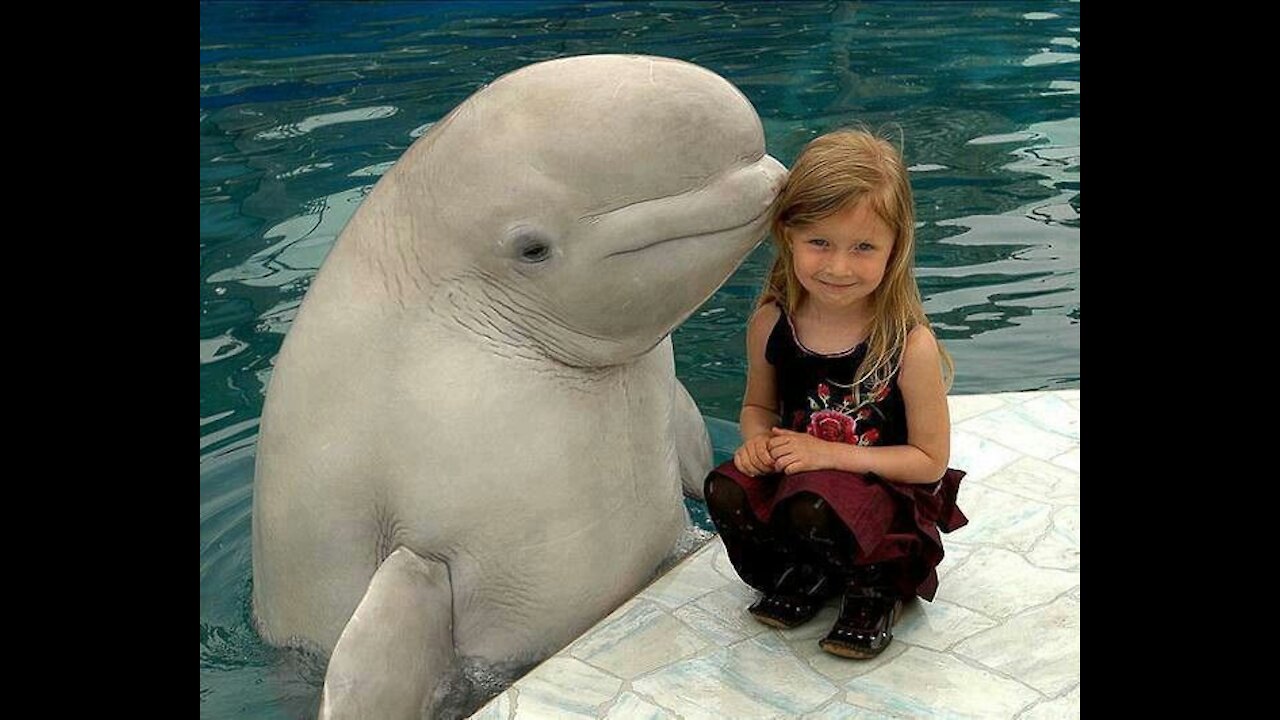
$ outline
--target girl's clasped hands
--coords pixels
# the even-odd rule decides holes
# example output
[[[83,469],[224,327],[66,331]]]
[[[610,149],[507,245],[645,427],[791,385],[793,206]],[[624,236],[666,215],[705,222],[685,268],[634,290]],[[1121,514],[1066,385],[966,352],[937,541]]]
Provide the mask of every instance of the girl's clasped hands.
[[[734,463],[738,470],[749,476],[765,475],[779,472],[790,475],[800,472],[835,468],[834,453],[837,444],[810,435],[773,426],[768,434],[758,435],[747,441],[735,452]]]

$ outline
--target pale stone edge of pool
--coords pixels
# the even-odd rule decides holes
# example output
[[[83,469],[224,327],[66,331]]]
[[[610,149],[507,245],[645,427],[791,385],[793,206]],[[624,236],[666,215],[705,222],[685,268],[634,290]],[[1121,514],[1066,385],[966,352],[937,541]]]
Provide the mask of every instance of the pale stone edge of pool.
[[[958,500],[971,523],[944,537],[947,555],[939,566],[941,584],[934,602],[915,601],[906,607],[889,650],[871,662],[834,658],[817,647],[838,612],[834,601],[807,625],[786,632],[766,627],[744,612],[756,593],[737,577],[717,536],[472,715],[481,720],[524,720],[532,718],[652,718],[656,719],[769,718],[825,719],[942,716],[953,718],[1066,718],[1079,716],[1079,390],[951,396],[952,466],[967,471]]]

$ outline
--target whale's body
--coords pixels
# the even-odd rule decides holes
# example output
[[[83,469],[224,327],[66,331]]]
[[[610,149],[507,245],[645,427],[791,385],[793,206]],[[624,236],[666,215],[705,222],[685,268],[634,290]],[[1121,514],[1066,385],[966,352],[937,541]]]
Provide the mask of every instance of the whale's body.
[[[638,591],[670,554],[688,523],[680,487],[698,487],[711,459],[704,426],[675,374],[669,333],[715,291],[765,233],[768,208],[785,171],[765,153],[760,122],[749,102],[726,81],[703,68],[664,58],[606,55],[569,58],[532,65],[500,78],[468,99],[417,141],[379,182],[346,227],[312,284],[277,359],[263,414],[255,477],[253,521],[254,614],[266,640],[331,653],[321,711],[324,716],[416,717],[438,705],[443,680],[467,662],[524,668],[556,651]]]

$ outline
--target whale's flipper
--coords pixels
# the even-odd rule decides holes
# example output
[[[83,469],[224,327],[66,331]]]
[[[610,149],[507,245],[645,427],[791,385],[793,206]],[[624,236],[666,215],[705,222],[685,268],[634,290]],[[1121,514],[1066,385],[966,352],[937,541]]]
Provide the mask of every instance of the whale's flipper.
[[[328,663],[319,715],[320,720],[343,718],[421,718],[436,688],[454,662],[451,586],[447,567],[441,563],[425,560],[402,546],[386,558],[375,573],[364,596],[340,636]]]
[[[680,381],[676,380],[676,387],[673,408],[673,427],[684,495],[703,501],[703,485],[706,477],[712,468],[713,454],[709,434],[701,413],[689,393]]]

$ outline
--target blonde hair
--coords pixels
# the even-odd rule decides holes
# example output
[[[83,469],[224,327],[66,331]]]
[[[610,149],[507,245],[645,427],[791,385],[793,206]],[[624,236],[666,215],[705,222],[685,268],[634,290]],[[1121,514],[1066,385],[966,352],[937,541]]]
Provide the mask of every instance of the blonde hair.
[[[801,152],[772,208],[771,231],[777,254],[756,307],[778,301],[792,316],[806,293],[795,274],[787,231],[817,222],[857,203],[868,202],[872,210],[894,231],[894,242],[881,283],[872,295],[873,316],[866,355],[855,374],[854,388],[857,395],[865,385],[874,393],[882,389],[899,370],[907,335],[917,324],[930,328],[914,274],[915,226],[914,203],[907,170],[899,150],[892,143],[862,128],[837,130],[813,139]],[[949,388],[954,374],[953,360],[939,341],[945,387]]]

